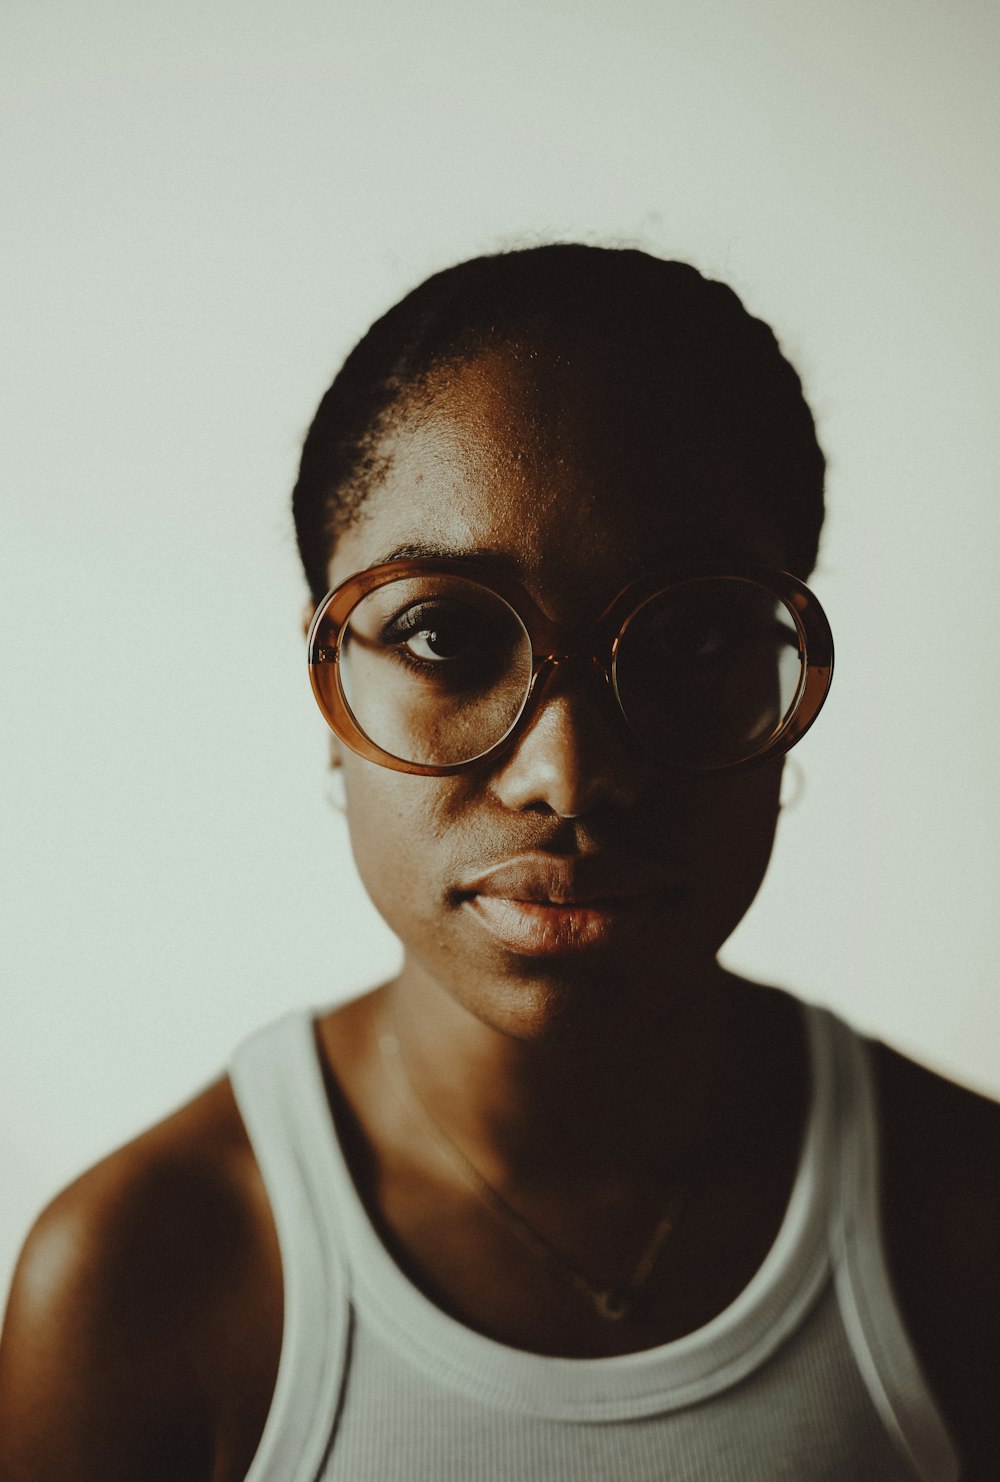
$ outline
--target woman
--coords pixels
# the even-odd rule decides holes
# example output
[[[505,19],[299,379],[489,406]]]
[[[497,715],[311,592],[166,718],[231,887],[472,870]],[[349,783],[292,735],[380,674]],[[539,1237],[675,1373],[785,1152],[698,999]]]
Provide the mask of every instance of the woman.
[[[722,970],[716,955],[756,895],[773,844],[784,754],[818,713],[833,660],[823,610],[806,588],[822,520],[823,460],[797,378],[768,331],[724,286],[643,254],[560,245],[469,262],[429,280],[372,327],[324,399],[305,445],[294,510],[309,587],[312,686],[330,726],[358,870],[405,949],[397,979],[327,1014],[289,1016],[242,1047],[229,1077],[81,1179],[48,1209],[29,1239],[12,1295],[0,1367],[5,1478],[42,1479],[556,1478],[864,1479],[994,1477],[1000,1452],[995,1400],[998,1110],[790,998]]]

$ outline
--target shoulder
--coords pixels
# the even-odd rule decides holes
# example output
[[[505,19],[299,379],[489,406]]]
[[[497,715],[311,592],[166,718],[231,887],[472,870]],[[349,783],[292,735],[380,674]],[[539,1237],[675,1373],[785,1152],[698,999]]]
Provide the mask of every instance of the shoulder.
[[[927,1070],[881,1044],[872,1046],[879,1106],[883,1164],[883,1202],[888,1261],[904,1320],[972,1479],[994,1474],[1000,1458],[1000,1427],[996,1404],[1000,1351],[1000,1105]]]
[[[996,1282],[995,1294],[1000,1296],[1000,1267],[994,1258],[1000,1226],[1000,1104],[952,1082],[906,1058],[881,1043],[873,1048],[888,1196],[896,1202],[887,1209],[890,1216],[906,1211],[920,1216],[911,1226],[907,1244],[916,1250],[922,1239],[932,1243],[938,1254],[949,1256],[946,1276],[973,1284],[979,1299],[993,1278]]]
[[[256,1318],[265,1371],[280,1325],[280,1267],[263,1189],[227,1079],[222,1079],[166,1120],[85,1173],[45,1209],[27,1239],[15,1275],[0,1347],[0,1427],[5,1437],[4,1480],[122,1476],[158,1479],[209,1477],[227,1419],[226,1399],[238,1375],[253,1304],[246,1302],[249,1283],[264,1290],[263,1314]],[[277,1290],[267,1275],[278,1271]]]

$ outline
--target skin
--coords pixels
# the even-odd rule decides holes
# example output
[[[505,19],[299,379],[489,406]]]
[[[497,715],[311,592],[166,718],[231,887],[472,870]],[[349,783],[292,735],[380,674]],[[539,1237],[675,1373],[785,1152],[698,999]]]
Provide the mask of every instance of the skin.
[[[511,1039],[555,1047],[552,1026],[565,1015],[602,1015],[607,1006],[608,960],[561,959],[546,967],[493,948],[454,896],[460,885],[489,865],[530,850],[573,856],[613,851],[645,861],[685,891],[681,908],[660,909],[649,929],[615,947],[620,984],[610,1027],[622,1035],[622,991],[653,1013],[671,1013],[675,995],[663,991],[664,966],[678,978],[681,995],[714,968],[715,953],[748,908],[767,866],[777,815],[778,765],[743,774],[651,774],[599,682],[573,677],[556,685],[532,728],[507,756],[454,778],[420,779],[372,765],[340,747],[355,860],[374,903],[408,948],[399,992],[426,1009],[452,1000]],[[624,398],[601,380],[582,385],[576,368],[566,370],[562,384],[510,355],[491,354],[437,387],[420,413],[404,418],[387,444],[389,467],[359,523],[344,536],[330,565],[330,584],[414,544],[479,559],[516,577],[556,621],[572,627],[591,618],[637,574],[685,565],[695,552],[719,548],[719,530],[744,559],[780,564],[780,549],[741,499],[734,479],[704,485],[690,501],[662,499],[670,451],[640,441]],[[617,515],[627,499],[633,514],[626,523]],[[572,419],[565,403],[574,394],[579,404]]]
[[[758,891],[777,824],[780,763],[737,774],[683,775],[654,769],[636,752],[601,684],[579,673],[559,681],[514,749],[457,777],[415,779],[338,751],[357,866],[377,906],[405,944],[400,977],[324,1018],[317,1029],[330,1095],[360,1193],[399,1264],[445,1309],[496,1339],[544,1353],[595,1356],[661,1344],[703,1325],[740,1293],[774,1240],[793,1180],[809,1090],[798,1011],[787,996],[723,973],[715,956]],[[84,1177],[43,1214],[22,1255],[0,1351],[0,1476],[11,1482],[126,1477],[232,1480],[244,1476],[267,1415],[281,1345],[281,1271],[271,1213],[226,1079]],[[519,345],[440,374],[411,398],[382,440],[380,481],[331,561],[330,583],[414,544],[485,558],[516,577],[557,622],[583,622],[642,571],[674,568],[722,543],[733,557],[782,565],[781,538],[764,525],[737,467],[663,444],[618,367]],[[1000,1109],[879,1048],[887,1241],[901,1308],[972,1482],[995,1475],[1000,1445],[990,1380],[997,1372]],[[483,869],[526,850],[627,861],[677,888],[609,945],[537,958],[514,952],[481,928],[460,887]],[[486,1208],[428,1133],[422,1113],[391,1079],[378,1040],[392,1029],[419,1098],[483,1174],[562,1255],[599,1282],[626,1282],[671,1193],[682,1199],[675,1230],[632,1318],[605,1324]]]

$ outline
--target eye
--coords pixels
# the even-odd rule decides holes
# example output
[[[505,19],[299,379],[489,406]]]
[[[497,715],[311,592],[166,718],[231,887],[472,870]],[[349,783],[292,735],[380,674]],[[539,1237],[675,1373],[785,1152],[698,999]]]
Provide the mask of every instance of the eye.
[[[432,665],[454,662],[468,657],[489,639],[482,616],[471,608],[452,603],[420,603],[397,615],[382,633],[384,645],[403,650],[416,660]]]
[[[673,684],[680,682],[720,685],[736,675],[774,662],[789,639],[776,610],[776,600],[772,592],[751,584],[715,578],[670,589],[645,605],[628,630],[626,646],[630,656],[644,655],[645,661]]]
[[[705,624],[697,625],[692,624],[680,629],[675,638],[675,646],[680,656],[698,659],[706,659],[720,656],[726,648],[732,646],[733,635],[716,625]]]
[[[733,647],[736,636],[727,626],[708,617],[665,613],[656,615],[655,620],[647,625],[646,645],[662,659],[687,662],[717,658]]]
[[[419,694],[480,695],[493,686],[509,681],[519,688],[530,679],[531,653],[529,637],[515,610],[489,588],[460,578],[433,575],[425,578],[399,578],[376,588],[358,602],[343,630],[339,652],[342,681],[358,699],[359,685],[385,685],[414,701]]]
[[[462,648],[454,643],[449,645],[447,632],[443,637],[438,631],[428,629],[416,635],[404,645],[412,655],[426,661],[440,662],[459,657]]]
[[[515,667],[522,667],[525,635],[510,612],[498,605],[495,612],[467,602],[436,599],[432,601],[424,599],[397,613],[379,632],[379,649],[418,677],[446,685],[480,689],[500,681]]]

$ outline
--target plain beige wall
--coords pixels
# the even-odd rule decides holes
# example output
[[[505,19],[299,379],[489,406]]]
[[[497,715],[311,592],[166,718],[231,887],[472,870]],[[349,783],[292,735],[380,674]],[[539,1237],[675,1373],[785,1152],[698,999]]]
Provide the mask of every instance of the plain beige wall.
[[[827,713],[798,752],[807,775],[804,802],[786,818],[764,893],[727,952],[743,970],[793,986],[957,1076],[1000,1091],[996,1000],[998,519],[997,8],[981,0],[799,4],[799,0],[563,0],[382,0],[379,5],[8,0],[3,19],[3,229],[2,554],[4,861],[1,1285],[31,1214],[70,1175],[217,1074],[239,1036],[289,1005],[343,996],[388,972],[397,952],[354,883],[341,822],[324,803],[325,734],[308,692],[298,623],[303,597],[286,506],[303,429],[337,362],[373,317],[428,271],[482,249],[556,237],[639,243],[728,279],[778,330],[804,375],[830,459],[830,524],[815,582],[838,633],[838,671]]]

